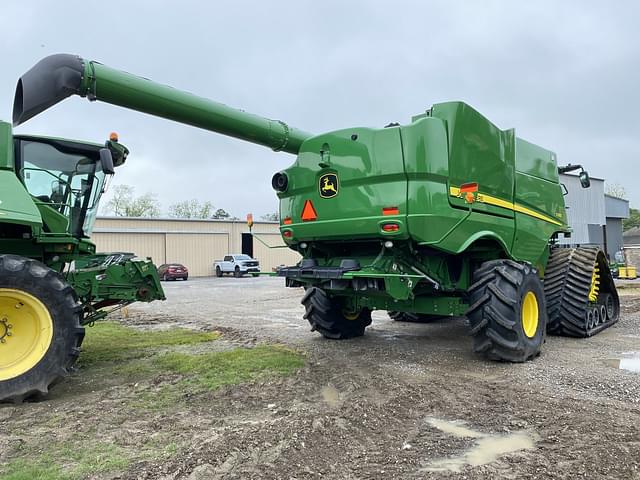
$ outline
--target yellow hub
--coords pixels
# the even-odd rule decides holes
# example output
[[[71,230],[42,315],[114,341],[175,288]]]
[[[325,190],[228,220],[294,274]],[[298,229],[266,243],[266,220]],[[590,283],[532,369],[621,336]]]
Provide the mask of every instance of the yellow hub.
[[[360,315],[360,311],[354,312],[350,312],[343,310],[343,316],[348,320],[353,321],[351,320],[356,320],[359,316]]]
[[[528,291],[523,298],[521,313],[521,321],[524,333],[529,338],[533,338],[537,331],[539,319],[539,312],[537,298],[535,294],[531,291]]]
[[[598,298],[600,278],[598,265],[596,263],[592,276],[591,285],[589,293],[589,302],[596,302]]]
[[[43,303],[32,295],[23,291],[9,288],[0,288],[0,381],[8,380],[20,376],[33,368],[44,357],[53,339],[53,323],[50,313]]]

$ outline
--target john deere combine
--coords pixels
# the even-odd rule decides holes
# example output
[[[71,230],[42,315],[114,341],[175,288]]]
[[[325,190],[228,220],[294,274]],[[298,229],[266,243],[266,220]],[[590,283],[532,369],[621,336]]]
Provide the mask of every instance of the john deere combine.
[[[78,356],[84,335],[84,326],[106,316],[109,311],[136,301],[150,301],[164,297],[154,265],[148,260],[127,260],[108,264],[101,262],[90,268],[75,268],[75,262],[89,264],[96,254],[94,245],[89,240],[97,212],[99,200],[114,169],[125,162],[128,151],[113,135],[104,145],[61,139],[13,134],[9,124],[0,121],[0,401],[20,401],[27,397],[46,394],[50,385],[68,373]]]
[[[289,247],[301,253],[304,259],[297,265],[279,270],[289,287],[304,287],[305,317],[316,331],[329,338],[340,339],[360,336],[371,322],[371,310],[387,310],[394,320],[429,320],[435,317],[467,315],[476,351],[496,360],[522,362],[538,356],[547,331],[579,337],[590,336],[618,321],[619,299],[603,253],[595,248],[561,248],[554,246],[559,235],[570,235],[555,154],[515,136],[514,130],[501,130],[468,105],[458,102],[436,104],[406,125],[392,124],[380,129],[357,127],[315,135],[291,128],[284,122],[263,118],[71,55],[56,55],[43,59],[19,80],[14,105],[14,124],[21,123],[73,94],[170,119],[297,155],[293,165],[273,176],[272,184],[280,200],[281,234]],[[582,186],[588,186],[588,174],[581,172]]]

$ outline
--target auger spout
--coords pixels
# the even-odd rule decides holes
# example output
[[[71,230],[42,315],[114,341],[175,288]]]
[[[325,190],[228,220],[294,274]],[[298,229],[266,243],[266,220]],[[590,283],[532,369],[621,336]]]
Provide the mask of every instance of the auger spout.
[[[297,154],[301,145],[312,134],[290,127],[282,121],[265,118],[239,110],[211,100],[108,67],[98,62],[83,59],[75,55],[57,54],[44,58],[22,76],[17,83],[13,112],[13,124],[19,125],[72,95],[86,97],[92,101],[97,100],[197,127],[268,147],[273,150]]]

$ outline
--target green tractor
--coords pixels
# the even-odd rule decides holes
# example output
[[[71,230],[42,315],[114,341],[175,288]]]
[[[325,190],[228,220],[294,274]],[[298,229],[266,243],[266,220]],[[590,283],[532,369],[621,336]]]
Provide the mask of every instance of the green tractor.
[[[20,402],[26,398],[45,395],[52,384],[68,374],[78,357],[85,332],[84,326],[105,317],[109,312],[136,301],[150,301],[164,298],[155,266],[148,260],[126,258],[106,263],[96,252],[95,245],[89,241],[100,199],[115,168],[125,162],[129,150],[118,142],[115,134],[104,144],[28,135],[14,135],[10,124],[0,121],[0,401]]]
[[[280,230],[285,243],[304,257],[297,265],[278,270],[288,287],[304,287],[305,317],[313,329],[329,339],[360,337],[371,322],[371,310],[386,310],[394,320],[424,320],[467,315],[475,351],[497,361],[523,362],[538,356],[547,332],[578,337],[590,337],[619,320],[619,299],[603,252],[596,248],[560,248],[557,239],[570,234],[555,153],[516,137],[514,130],[501,130],[464,102],[441,103],[416,116],[406,126],[393,123],[379,129],[357,127],[315,135],[199,97],[76,56],[60,54],[44,58],[19,80],[14,105],[14,124],[21,123],[74,94],[181,122],[297,155],[293,165],[275,174],[271,182],[280,200]],[[590,183],[586,171],[579,174],[584,188]]]

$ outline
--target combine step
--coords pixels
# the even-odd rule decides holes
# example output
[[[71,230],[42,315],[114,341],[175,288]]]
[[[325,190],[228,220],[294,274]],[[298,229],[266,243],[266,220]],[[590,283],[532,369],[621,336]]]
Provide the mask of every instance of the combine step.
[[[557,335],[585,338],[596,334],[617,322],[619,318],[619,298],[604,253],[597,248],[580,247],[578,248],[555,248],[551,252],[544,278],[544,286],[549,319],[548,332]]]

